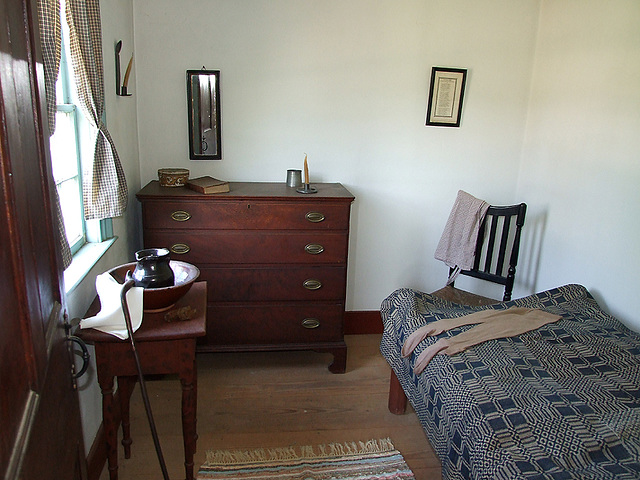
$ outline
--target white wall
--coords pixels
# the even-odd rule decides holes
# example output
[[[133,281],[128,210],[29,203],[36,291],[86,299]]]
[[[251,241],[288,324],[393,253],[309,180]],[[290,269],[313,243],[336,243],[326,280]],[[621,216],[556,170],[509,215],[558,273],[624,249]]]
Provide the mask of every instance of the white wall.
[[[638,283],[633,272],[638,266],[638,215],[611,212],[610,205],[638,205],[638,129],[639,5],[635,0],[598,1],[431,1],[219,0],[136,0],[134,4],[141,183],[154,179],[158,167],[188,167],[194,176],[208,174],[231,180],[284,181],[286,168],[300,167],[304,153],[308,153],[313,181],[342,181],[357,197],[353,210],[347,306],[348,310],[378,309],[381,300],[399,285],[431,290],[440,287],[447,268],[432,257],[457,189],[462,188],[492,203],[528,202],[529,209],[515,295],[523,295],[569,282],[584,283],[601,302],[624,321],[640,329],[631,299]],[[189,161],[187,143],[185,70],[204,67],[222,70],[223,161]],[[461,128],[424,127],[424,118],[430,68],[434,65],[468,68],[469,72]],[[464,278],[458,284],[491,295],[499,295],[499,290]]]
[[[354,195],[347,300],[347,310],[377,310],[386,296],[399,286],[411,286],[431,291],[443,285],[448,268],[432,257],[456,194],[460,187],[494,204],[516,201],[516,188],[530,86],[539,9],[539,0],[376,1],[372,0],[189,0],[134,0],[134,12],[141,183],[155,179],[158,167],[186,167],[194,177],[205,174],[234,181],[285,181],[286,169],[300,167],[307,152],[312,181],[342,182]],[[192,161],[188,160],[185,71],[204,67],[221,70],[223,161]],[[430,71],[434,65],[469,69],[461,128],[428,127],[424,126]]]
[[[580,283],[586,286],[602,305],[636,330],[640,330],[640,321],[635,300],[639,287],[640,253],[640,4],[637,0],[589,1],[582,0],[560,1],[544,0],[542,5],[529,112],[517,195],[530,204],[529,226],[536,225],[541,246],[528,280],[530,289],[540,290],[566,283]]]

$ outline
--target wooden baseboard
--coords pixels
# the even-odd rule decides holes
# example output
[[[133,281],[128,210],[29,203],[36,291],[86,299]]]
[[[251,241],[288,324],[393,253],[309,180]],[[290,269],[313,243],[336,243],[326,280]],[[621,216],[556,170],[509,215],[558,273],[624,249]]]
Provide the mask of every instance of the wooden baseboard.
[[[381,334],[383,331],[383,326],[379,310],[373,311],[345,311],[345,318],[344,333],[348,335],[357,334]]]
[[[87,458],[87,462],[88,480],[99,480],[101,473],[105,466],[107,457],[106,450],[106,441],[105,441],[103,425],[101,424],[95,437]]]

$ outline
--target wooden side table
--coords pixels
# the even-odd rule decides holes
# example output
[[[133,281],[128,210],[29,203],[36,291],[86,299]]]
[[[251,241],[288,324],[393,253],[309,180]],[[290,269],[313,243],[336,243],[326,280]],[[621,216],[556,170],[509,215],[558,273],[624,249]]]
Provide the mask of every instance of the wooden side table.
[[[144,375],[163,374],[178,374],[182,388],[182,421],[185,457],[186,480],[193,480],[193,460],[196,448],[197,371],[195,357],[197,337],[205,336],[206,330],[206,282],[196,282],[184,297],[177,302],[175,308],[189,306],[197,311],[191,320],[167,322],[164,317],[166,312],[154,313],[144,312],[142,326],[133,334]],[[79,330],[78,335],[87,343],[94,345],[97,369],[97,375],[103,398],[103,422],[106,438],[108,465],[111,480],[117,480],[117,430],[113,392],[115,376],[118,381],[120,394],[125,458],[129,458],[131,441],[129,425],[129,400],[137,378],[137,371],[135,361],[129,340],[121,340],[114,336],[92,329]],[[99,301],[91,310],[99,311]]]

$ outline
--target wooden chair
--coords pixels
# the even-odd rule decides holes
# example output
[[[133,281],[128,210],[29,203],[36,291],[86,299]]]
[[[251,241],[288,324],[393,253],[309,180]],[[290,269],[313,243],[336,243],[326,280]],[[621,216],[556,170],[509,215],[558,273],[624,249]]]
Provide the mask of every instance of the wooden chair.
[[[524,224],[527,206],[524,202],[513,206],[490,206],[480,227],[476,246],[475,261],[472,270],[462,270],[460,274],[473,277],[503,285],[504,289],[503,301],[511,300],[519,252],[521,231]],[[456,289],[453,283],[431,294],[458,304],[477,306],[497,303],[497,300],[481,296],[458,289]]]
[[[480,227],[477,240],[474,267],[470,270],[461,270],[461,274],[504,285],[503,302],[511,299],[519,253],[520,237],[526,214],[526,204],[521,203],[513,206],[490,206]],[[498,300],[485,297],[458,289],[452,283],[432,293],[432,295],[463,305],[477,306],[498,303]],[[391,413],[398,414],[404,413],[406,409],[407,398],[395,374],[392,369],[390,377],[390,384],[388,402],[388,407]]]

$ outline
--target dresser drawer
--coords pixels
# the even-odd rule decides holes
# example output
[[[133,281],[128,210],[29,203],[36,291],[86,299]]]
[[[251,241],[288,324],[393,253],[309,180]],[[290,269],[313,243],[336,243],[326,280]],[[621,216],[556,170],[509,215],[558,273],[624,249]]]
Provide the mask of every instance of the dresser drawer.
[[[146,229],[191,229],[195,230],[206,229],[257,229],[330,230],[347,230],[349,223],[349,204],[299,203],[284,203],[246,200],[247,201],[201,201],[145,202],[143,206],[143,221]]]
[[[294,267],[261,267],[251,266],[249,267],[204,267],[200,269],[201,274],[199,280],[207,281],[208,291],[207,297],[209,302],[237,302],[258,301],[262,302],[277,301],[325,301],[330,300],[343,301],[346,285],[346,266]]]
[[[343,340],[343,304],[284,305],[255,305],[229,306],[209,305],[207,313],[207,335],[198,340],[208,345],[256,345],[331,342]]]
[[[172,252],[172,259],[189,262],[203,268],[207,264],[267,264],[271,263],[284,264],[304,263],[309,264],[346,263],[348,244],[348,233],[319,232],[293,233],[254,231],[188,231],[180,232],[153,230],[145,230],[144,239],[145,248],[169,248]]]

